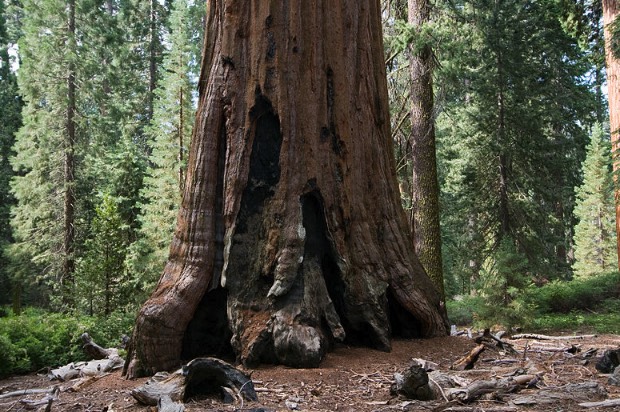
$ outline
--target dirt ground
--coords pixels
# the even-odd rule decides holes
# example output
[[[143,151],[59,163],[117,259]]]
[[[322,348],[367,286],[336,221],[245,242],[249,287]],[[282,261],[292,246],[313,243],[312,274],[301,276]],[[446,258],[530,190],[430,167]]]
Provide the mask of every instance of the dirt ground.
[[[573,340],[541,341],[530,339],[510,340],[518,353],[512,354],[501,351],[485,350],[472,371],[460,372],[460,376],[471,380],[486,379],[511,375],[516,371],[537,370],[544,377],[535,388],[522,390],[518,395],[526,395],[554,388],[569,395],[569,399],[555,400],[552,404],[514,405],[511,398],[487,397],[467,405],[442,399],[428,402],[412,401],[390,394],[390,387],[394,381],[394,373],[404,371],[415,357],[438,363],[440,370],[448,372],[451,365],[477,345],[473,340],[464,336],[419,340],[395,340],[391,354],[363,348],[339,347],[327,355],[319,369],[294,369],[278,366],[265,366],[245,372],[250,373],[259,397],[259,402],[228,405],[213,397],[186,400],[186,411],[363,411],[561,411],[586,410],[577,404],[582,401],[620,398],[620,388],[607,383],[609,375],[599,374],[594,367],[595,359],[583,356],[590,349],[597,349],[599,357],[604,350],[620,348],[620,335],[602,335],[593,338]],[[57,399],[53,401],[51,411],[87,411],[91,412],[134,411],[156,411],[156,407],[149,407],[138,404],[129,393],[132,389],[145,383],[146,379],[129,381],[122,378],[119,372],[113,372],[75,391],[67,390],[75,382],[53,382],[43,375],[18,376],[0,381],[0,411],[44,410],[45,406],[31,406],[28,402],[42,399],[46,394],[32,394],[2,398],[2,394],[17,390],[60,387]],[[571,391],[563,386],[583,382],[596,382],[608,393],[595,399],[572,399]],[[573,345],[581,350],[576,354],[554,351],[558,348],[567,348]],[[590,407],[589,411],[604,410]]]

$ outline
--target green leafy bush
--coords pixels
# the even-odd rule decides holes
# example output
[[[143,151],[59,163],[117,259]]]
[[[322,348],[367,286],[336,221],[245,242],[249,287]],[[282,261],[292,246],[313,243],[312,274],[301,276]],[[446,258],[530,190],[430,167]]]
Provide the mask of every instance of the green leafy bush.
[[[592,277],[575,279],[567,282],[554,281],[542,287],[529,290],[524,299],[536,306],[541,314],[550,313],[567,313],[578,310],[595,310],[600,309],[605,310],[605,306],[610,304],[609,299],[618,298],[619,293],[620,279],[620,273],[613,272]]]
[[[46,367],[54,367],[76,361],[85,360],[85,356],[81,348],[80,334],[87,332],[101,345],[105,347],[118,346],[122,334],[129,334],[133,325],[134,313],[114,312],[106,318],[100,317],[76,316],[65,314],[51,313],[38,309],[27,308],[20,316],[11,315],[0,319],[0,377],[31,372]]]
[[[461,296],[454,300],[447,302],[447,310],[450,323],[460,326],[472,325],[476,317],[476,314],[484,304],[482,298],[478,296]]]

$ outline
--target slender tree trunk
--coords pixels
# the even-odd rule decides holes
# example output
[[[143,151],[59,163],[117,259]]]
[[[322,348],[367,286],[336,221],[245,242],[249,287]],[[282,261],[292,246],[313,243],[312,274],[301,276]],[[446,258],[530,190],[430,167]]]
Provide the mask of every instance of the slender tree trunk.
[[[149,77],[149,84],[147,102],[147,123],[149,123],[153,117],[154,103],[154,94],[157,83],[157,55],[158,43],[157,20],[157,13],[156,9],[157,5],[157,0],[150,0],[149,9],[149,69],[148,73]]]
[[[412,217],[411,222],[415,252],[417,253],[423,266],[437,288],[444,294],[439,207],[439,187],[437,174],[434,118],[433,83],[432,79],[433,69],[433,54],[431,47],[427,45],[420,50],[413,50],[410,60],[412,112],[411,113],[412,133],[411,131],[412,163]],[[430,5],[428,0],[409,0],[408,4],[409,14],[408,22],[419,29],[430,20]]]
[[[405,336],[436,336],[448,333],[440,295],[415,256],[397,185],[390,132],[379,1],[329,0],[280,2],[216,0],[209,3],[206,40],[201,71],[199,107],[192,140],[185,189],[169,260],[154,293],[142,308],[137,319],[125,372],[131,377],[177,367],[182,358],[217,353],[226,345],[243,363],[274,362],[303,367],[316,366],[332,343],[339,340],[390,350],[390,334]]]
[[[64,217],[63,230],[64,234],[63,243],[63,251],[62,282],[65,284],[73,282],[73,276],[75,267],[74,252],[74,246],[75,232],[74,228],[75,212],[75,153],[76,131],[75,117],[76,105],[76,81],[75,64],[71,61],[68,68],[67,87],[67,98],[66,139],[64,151]],[[73,49],[75,32],[75,0],[68,1],[69,12],[68,27],[71,46]]]
[[[181,192],[183,191],[184,183],[183,151],[184,146],[184,109],[183,111],[184,103],[184,91],[182,85],[179,90],[179,114],[178,137],[179,150],[178,154],[179,166],[178,174],[179,184],[179,188]],[[182,57],[180,57],[181,61],[180,67],[183,67]]]
[[[612,164],[614,176],[616,219],[617,248],[618,260],[618,267],[620,270],[620,182],[618,182],[618,175],[620,167],[619,153],[620,145],[620,61],[613,56],[612,49],[612,35],[610,30],[610,26],[614,21],[618,15],[619,11],[618,5],[616,0],[602,0],[605,44],[605,58],[607,71],[608,97],[610,120],[610,124],[612,151]]]

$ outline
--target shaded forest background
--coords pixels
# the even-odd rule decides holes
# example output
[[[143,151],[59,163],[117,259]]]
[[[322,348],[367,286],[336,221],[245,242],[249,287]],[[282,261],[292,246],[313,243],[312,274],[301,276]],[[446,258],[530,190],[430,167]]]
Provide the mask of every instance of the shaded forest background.
[[[45,353],[43,340],[57,335],[58,343],[87,327],[104,343],[130,331],[135,313],[153,289],[165,264],[182,189],[195,109],[205,9],[204,2],[184,0],[0,0],[0,304],[6,317],[0,323],[0,351],[7,359],[5,373],[30,370],[51,363],[62,363],[67,352]],[[505,326],[572,327],[578,322],[613,332],[619,302],[611,146],[606,93],[602,3],[594,0],[446,0],[433,3],[428,21],[418,26],[408,23],[406,0],[383,0],[385,56],[390,96],[392,133],[403,206],[412,212],[413,141],[411,119],[410,57],[426,48],[431,48],[437,169],[439,182],[443,282],[451,321]],[[52,335],[42,324],[56,325]]]

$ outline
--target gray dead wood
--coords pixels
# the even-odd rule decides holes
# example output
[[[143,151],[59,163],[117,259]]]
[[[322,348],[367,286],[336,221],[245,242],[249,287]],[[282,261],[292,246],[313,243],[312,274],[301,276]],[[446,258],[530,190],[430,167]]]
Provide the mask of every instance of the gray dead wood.
[[[557,403],[559,401],[564,401],[571,400],[577,402],[582,402],[589,401],[593,399],[602,399],[606,397],[607,393],[604,387],[593,381],[589,381],[581,383],[564,385],[560,387],[547,387],[540,390],[535,393],[526,395],[521,395],[513,398],[511,402],[517,406],[524,405],[545,405]]]
[[[96,360],[108,358],[112,353],[110,349],[106,349],[102,347],[95,343],[88,333],[82,333],[81,337],[83,344],[82,348],[90,358]],[[115,354],[118,355],[118,352]]]
[[[486,394],[493,393],[506,394],[516,392],[529,385],[531,381],[537,379],[537,375],[519,375],[521,376],[503,378],[499,379],[483,380],[474,381],[465,388],[453,388],[446,391],[448,400],[457,400],[463,402],[471,402]]]
[[[606,400],[597,402],[587,402],[579,403],[579,406],[586,408],[597,408],[602,407],[600,408],[613,407],[619,407],[620,405],[620,399],[610,399]]]
[[[397,394],[404,395],[407,399],[426,400],[431,400],[435,398],[434,393],[429,384],[429,377],[425,369],[417,363],[415,363],[402,373],[395,373],[394,376],[395,381],[391,388],[392,394]]]
[[[601,357],[597,359],[595,366],[598,371],[602,373],[612,373],[620,364],[620,349],[616,349],[612,350],[606,350]]]
[[[47,412],[51,411],[51,408],[53,401],[57,400],[60,392],[60,388],[55,387],[52,392],[47,394],[44,398],[39,400],[21,399],[19,402],[27,409],[34,409],[45,405],[44,411]]]
[[[480,355],[485,349],[485,345],[481,344],[473,349],[464,357],[453,364],[449,369],[456,370],[461,370],[459,371],[465,370],[472,369],[475,363],[478,359]]]
[[[170,398],[172,402],[183,401],[185,392],[185,377],[180,369],[170,374],[161,372],[153,376],[143,385],[132,390],[131,395],[139,402],[146,405],[153,406],[157,405],[161,397],[166,396]]]
[[[55,385],[54,387],[45,389],[31,389],[19,390],[10,392],[0,395],[0,399],[4,399],[12,397],[29,395],[34,394],[50,394],[54,392],[57,387]]]
[[[620,386],[620,366],[619,366],[615,368],[613,372],[608,379],[608,384],[616,386]]]
[[[440,409],[441,412],[478,412],[482,411],[487,412],[514,412],[518,411],[518,408],[509,406],[485,406],[482,408],[478,406],[450,406],[444,409]]]
[[[594,338],[598,335],[582,335],[560,336],[553,336],[538,334],[518,334],[511,337],[512,340],[523,339],[547,340],[570,340],[583,339]]]
[[[221,388],[229,388],[234,394],[250,401],[258,400],[252,381],[248,376],[231,365],[216,358],[197,358],[171,374],[158,374],[154,376],[144,385],[134,389],[131,393],[134,398],[145,405],[155,406],[163,396],[167,396],[174,402],[182,401],[195,395],[201,394],[205,395],[214,394],[228,394]]]
[[[157,408],[158,406],[158,412],[184,412],[185,408],[182,403],[174,402],[169,396],[165,395],[159,398]]]

